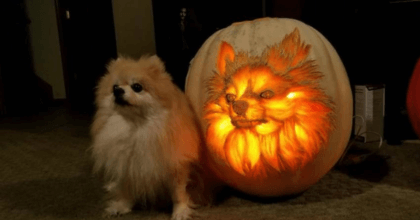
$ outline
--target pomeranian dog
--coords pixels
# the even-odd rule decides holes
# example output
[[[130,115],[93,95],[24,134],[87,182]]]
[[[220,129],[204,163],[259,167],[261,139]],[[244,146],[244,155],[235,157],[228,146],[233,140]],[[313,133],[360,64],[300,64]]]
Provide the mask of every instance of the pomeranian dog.
[[[108,72],[102,77],[97,86],[96,99],[97,110],[91,129],[93,139],[92,154],[94,161],[94,172],[102,171],[106,182],[105,188],[108,192],[110,199],[105,210],[105,215],[111,216],[129,213],[136,203],[146,206],[154,205],[168,199],[173,202],[172,220],[179,220],[188,219],[192,216],[194,203],[186,189],[194,166],[198,164],[201,138],[197,119],[185,95],[172,81],[171,77],[165,70],[163,62],[156,56],[143,56],[138,60],[121,57],[111,62],[108,67]]]

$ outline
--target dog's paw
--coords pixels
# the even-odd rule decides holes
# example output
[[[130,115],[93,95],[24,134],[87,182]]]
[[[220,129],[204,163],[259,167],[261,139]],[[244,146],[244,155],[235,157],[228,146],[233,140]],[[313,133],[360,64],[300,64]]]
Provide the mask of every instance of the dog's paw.
[[[123,215],[128,213],[131,212],[131,205],[126,202],[122,201],[110,201],[108,206],[105,210],[104,217],[115,217]]]
[[[181,203],[183,204],[177,204],[174,208],[172,215],[171,220],[190,220],[194,218],[194,217],[198,217],[198,215],[196,211],[194,210],[187,204]]]
[[[115,182],[108,182],[104,187],[104,189],[108,191],[109,192],[113,191],[117,186],[117,183]]]

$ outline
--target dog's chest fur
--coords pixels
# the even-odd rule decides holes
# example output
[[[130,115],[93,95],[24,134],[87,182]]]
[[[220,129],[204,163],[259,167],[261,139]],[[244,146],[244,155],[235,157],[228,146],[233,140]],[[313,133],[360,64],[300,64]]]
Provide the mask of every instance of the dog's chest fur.
[[[97,152],[101,152],[106,159],[103,164],[105,169],[109,174],[110,179],[119,179],[127,177],[133,181],[134,185],[140,185],[152,181],[162,181],[167,175],[167,167],[165,153],[164,145],[167,144],[166,132],[167,112],[161,112],[160,114],[156,114],[145,119],[143,123],[135,124],[127,120],[122,116],[118,114],[110,116],[97,140],[96,146],[100,147]]]

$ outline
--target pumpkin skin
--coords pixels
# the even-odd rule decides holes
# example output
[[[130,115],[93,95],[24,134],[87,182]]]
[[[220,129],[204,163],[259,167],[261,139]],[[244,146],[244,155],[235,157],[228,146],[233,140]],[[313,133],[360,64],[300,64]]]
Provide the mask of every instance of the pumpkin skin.
[[[260,196],[278,196],[294,194],[306,190],[328,172],[341,156],[349,140],[352,125],[353,99],[346,71],[337,53],[328,41],[315,29],[297,20],[281,18],[266,18],[236,23],[213,34],[202,46],[192,61],[187,77],[185,89],[194,109],[199,117],[206,141],[204,162],[219,179],[230,186],[249,194]]]
[[[406,102],[407,110],[410,121],[413,128],[418,137],[420,138],[420,84],[420,59],[418,59],[414,70],[410,80],[408,90]]]

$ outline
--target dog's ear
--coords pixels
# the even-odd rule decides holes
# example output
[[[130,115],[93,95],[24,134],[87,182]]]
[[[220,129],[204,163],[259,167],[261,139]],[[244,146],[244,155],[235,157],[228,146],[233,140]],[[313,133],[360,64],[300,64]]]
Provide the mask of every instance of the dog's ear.
[[[150,64],[149,69],[150,69],[151,77],[154,78],[163,76],[164,77],[169,77],[170,80],[172,80],[172,78],[169,73],[166,72],[165,65],[163,61],[156,55],[154,55],[149,57],[148,56],[147,60]]]
[[[150,57],[149,58],[150,63],[154,65],[156,69],[157,68],[161,73],[162,71],[162,73],[166,71],[165,68],[165,66],[163,62],[157,55],[154,55]]]

